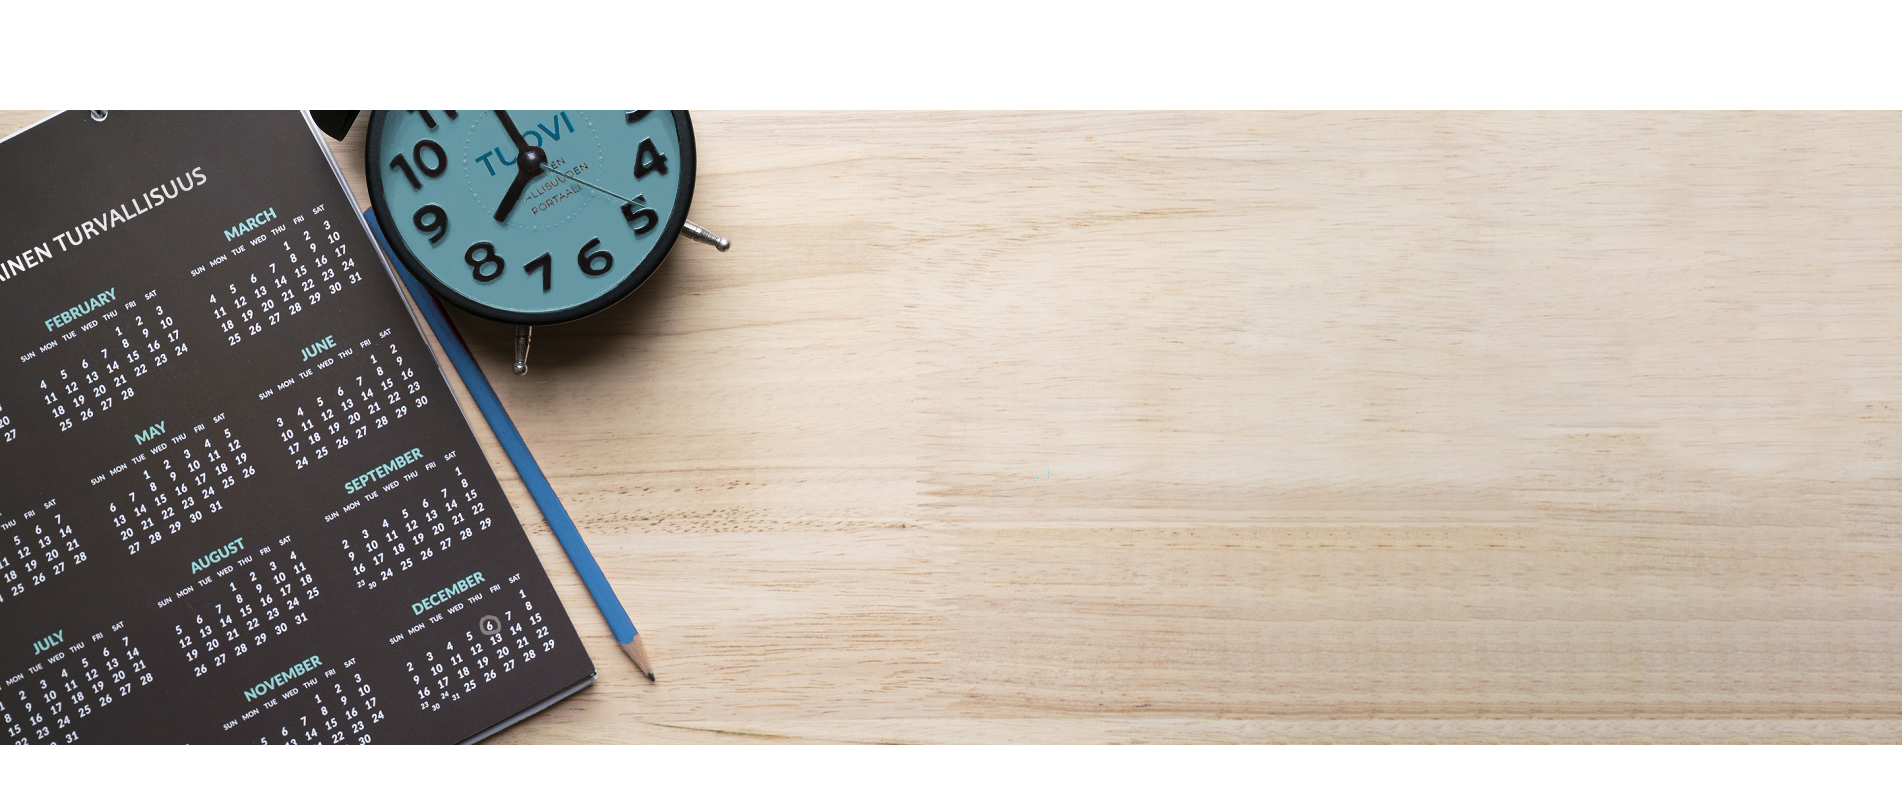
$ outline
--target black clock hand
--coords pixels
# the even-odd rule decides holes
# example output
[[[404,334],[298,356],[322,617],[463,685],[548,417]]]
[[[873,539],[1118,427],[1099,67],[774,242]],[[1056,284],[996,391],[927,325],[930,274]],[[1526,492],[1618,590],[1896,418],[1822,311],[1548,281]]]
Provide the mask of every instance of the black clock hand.
[[[496,222],[504,222],[520,198],[527,185],[541,170],[546,161],[546,154],[541,148],[528,145],[507,111],[498,110],[494,112],[504,127],[516,149],[518,173],[503,197],[494,215]]]
[[[536,173],[527,171],[518,171],[518,174],[510,185],[494,215],[494,219],[498,222],[504,222],[507,217],[519,200],[527,184],[535,177]]]
[[[507,111],[493,111],[504,127],[511,141],[515,145],[518,155],[528,149],[528,145]]]

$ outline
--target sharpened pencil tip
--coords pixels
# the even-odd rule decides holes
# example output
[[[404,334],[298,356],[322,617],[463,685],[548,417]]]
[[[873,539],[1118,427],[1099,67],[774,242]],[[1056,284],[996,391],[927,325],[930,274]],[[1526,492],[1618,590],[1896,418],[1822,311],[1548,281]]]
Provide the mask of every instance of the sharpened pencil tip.
[[[629,642],[620,644],[621,649],[625,652],[640,672],[651,682],[656,682],[655,672],[651,668],[647,654],[638,633]]]

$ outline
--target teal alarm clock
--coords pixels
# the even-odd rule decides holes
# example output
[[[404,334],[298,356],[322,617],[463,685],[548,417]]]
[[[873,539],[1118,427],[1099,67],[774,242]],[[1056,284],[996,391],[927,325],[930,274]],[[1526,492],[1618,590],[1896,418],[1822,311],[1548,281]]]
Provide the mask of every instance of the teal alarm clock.
[[[516,325],[516,374],[524,374],[532,326],[571,321],[601,311],[634,291],[653,274],[682,234],[726,251],[729,243],[686,220],[695,182],[696,152],[691,121],[686,111],[556,111],[374,111],[366,149],[366,176],[374,212],[397,260],[440,298],[477,316]]]

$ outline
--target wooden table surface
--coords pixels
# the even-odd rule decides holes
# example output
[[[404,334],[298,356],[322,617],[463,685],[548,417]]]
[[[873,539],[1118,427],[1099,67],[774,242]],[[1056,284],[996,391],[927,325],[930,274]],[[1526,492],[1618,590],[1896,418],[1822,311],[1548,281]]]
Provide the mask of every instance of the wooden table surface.
[[[707,113],[695,114],[701,164],[692,218],[735,242],[727,254],[685,241],[645,288],[602,315],[537,331],[529,376],[508,375],[509,329],[457,313],[457,322],[643,630],[661,682],[638,679],[478,417],[477,427],[601,672],[600,684],[497,737],[506,742],[873,742],[1902,741],[1902,117],[1892,114]],[[361,203],[364,121],[335,151]],[[42,115],[5,113],[6,133]]]

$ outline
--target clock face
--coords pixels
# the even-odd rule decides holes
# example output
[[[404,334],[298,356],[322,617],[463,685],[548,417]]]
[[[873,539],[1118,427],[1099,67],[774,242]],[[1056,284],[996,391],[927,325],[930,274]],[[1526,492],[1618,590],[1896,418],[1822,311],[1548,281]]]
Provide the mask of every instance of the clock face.
[[[640,286],[667,254],[685,221],[693,186],[695,161],[691,124],[685,111],[567,111],[387,111],[373,114],[367,151],[369,190],[378,220],[397,255],[422,281],[445,300],[478,315],[519,325],[564,322],[601,310]]]

